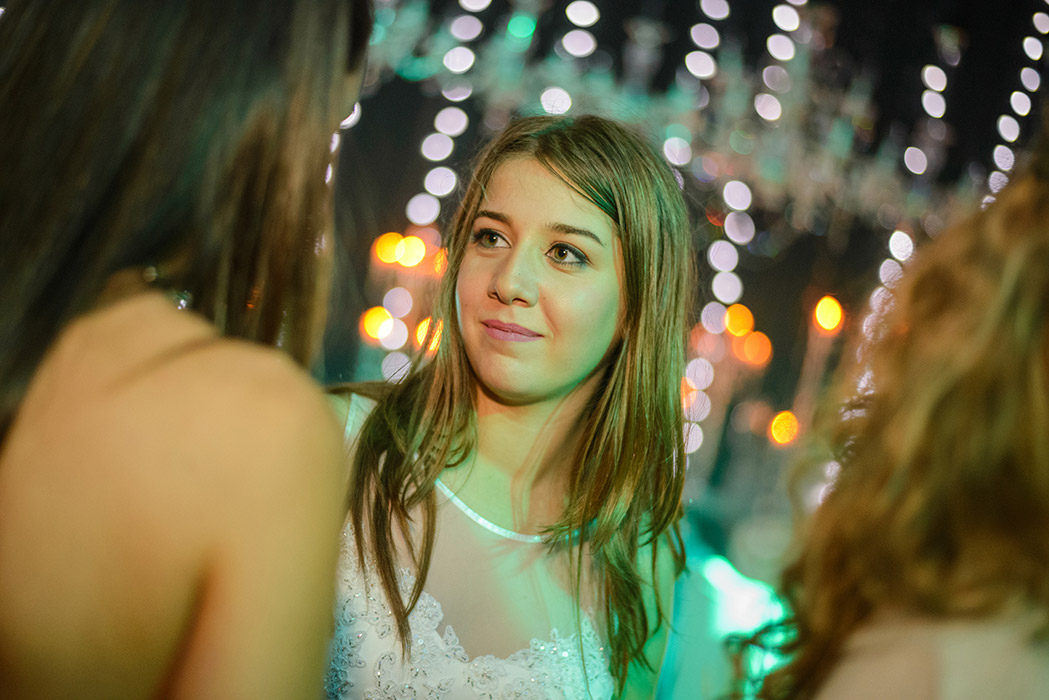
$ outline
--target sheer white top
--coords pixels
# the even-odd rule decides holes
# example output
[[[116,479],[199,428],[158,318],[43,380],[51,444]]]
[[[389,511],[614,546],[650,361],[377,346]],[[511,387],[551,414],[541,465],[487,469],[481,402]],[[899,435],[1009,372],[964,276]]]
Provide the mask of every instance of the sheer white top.
[[[608,700],[615,689],[604,644],[591,616],[574,603],[564,564],[533,538],[491,524],[438,481],[437,530],[431,567],[421,598],[409,617],[412,652],[404,658],[391,614],[378,579],[367,562],[363,572],[358,564],[352,522],[345,526],[337,578],[334,634],[325,686],[329,699],[417,700]],[[355,396],[351,402],[346,435],[355,436],[372,403]],[[416,580],[409,568],[399,569],[400,593],[405,600]]]

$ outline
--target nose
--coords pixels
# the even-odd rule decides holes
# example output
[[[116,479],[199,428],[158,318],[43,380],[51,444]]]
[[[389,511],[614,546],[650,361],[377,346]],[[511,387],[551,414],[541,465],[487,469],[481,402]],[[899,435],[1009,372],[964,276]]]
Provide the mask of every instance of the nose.
[[[508,305],[516,304],[530,307],[536,303],[538,296],[538,277],[539,271],[535,269],[526,249],[519,248],[510,254],[504,257],[494,271],[489,288],[489,295]]]

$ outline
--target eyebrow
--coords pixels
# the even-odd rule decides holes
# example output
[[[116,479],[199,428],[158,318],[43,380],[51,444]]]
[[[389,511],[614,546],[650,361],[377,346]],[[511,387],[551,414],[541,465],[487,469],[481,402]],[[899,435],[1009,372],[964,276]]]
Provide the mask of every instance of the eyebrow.
[[[573,235],[585,237],[591,239],[603,247],[605,247],[605,243],[594,233],[586,229],[558,222],[546,223],[545,227],[550,230],[569,235]],[[475,218],[489,218],[507,225],[511,225],[511,221],[506,215],[499,212],[488,210],[479,210]]]

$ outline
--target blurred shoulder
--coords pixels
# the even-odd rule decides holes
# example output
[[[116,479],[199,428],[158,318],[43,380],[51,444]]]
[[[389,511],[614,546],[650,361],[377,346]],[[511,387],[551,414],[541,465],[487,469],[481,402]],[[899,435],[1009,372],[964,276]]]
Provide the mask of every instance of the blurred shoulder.
[[[346,445],[352,445],[359,435],[364,423],[378,404],[379,398],[374,392],[364,389],[362,394],[361,385],[349,384],[329,387],[326,396],[338,423],[342,428],[343,440]]]

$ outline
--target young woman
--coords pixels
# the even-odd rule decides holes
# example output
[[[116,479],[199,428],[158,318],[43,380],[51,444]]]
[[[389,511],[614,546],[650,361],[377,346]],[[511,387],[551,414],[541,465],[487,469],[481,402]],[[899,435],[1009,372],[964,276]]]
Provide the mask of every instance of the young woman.
[[[365,400],[368,387],[352,387],[337,399],[353,444],[350,508],[338,583],[336,631],[327,683],[332,698],[372,697],[523,698],[651,697],[665,647],[672,586],[683,559],[676,528],[684,465],[680,384],[683,371],[686,310],[692,293],[690,231],[681,192],[668,166],[632,131],[600,117],[528,117],[513,123],[483,150],[447,238],[449,261],[425,347],[437,344],[432,356],[422,356],[404,381]]]
[[[320,692],[341,513],[339,432],[320,391],[294,361],[306,363],[322,320],[326,265],[317,252],[332,221],[325,177],[331,134],[354,102],[371,19],[365,0],[290,1],[10,0],[0,21],[0,427],[0,694],[5,698],[304,698]],[[282,337],[291,357],[245,340],[273,345]]]
[[[784,575],[784,589],[794,613],[784,649],[790,661],[766,680],[760,697],[821,700],[1045,698],[1049,688],[1049,419],[1049,152],[1044,143],[1030,171],[1017,176],[986,209],[941,235],[916,257],[893,292],[893,306],[841,385],[825,422],[841,470],[835,485],[804,528],[801,551]]]

